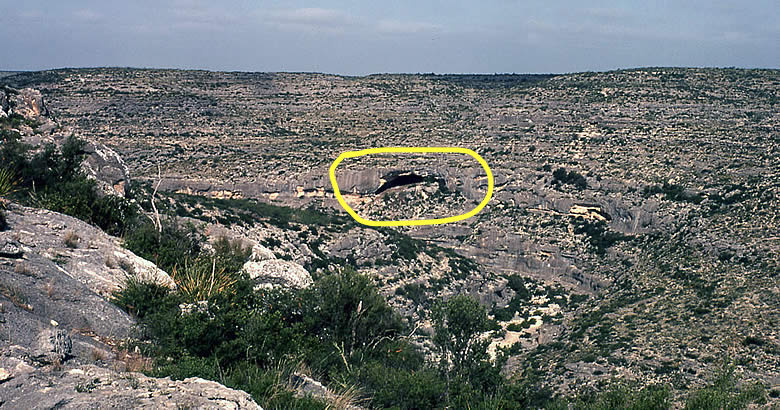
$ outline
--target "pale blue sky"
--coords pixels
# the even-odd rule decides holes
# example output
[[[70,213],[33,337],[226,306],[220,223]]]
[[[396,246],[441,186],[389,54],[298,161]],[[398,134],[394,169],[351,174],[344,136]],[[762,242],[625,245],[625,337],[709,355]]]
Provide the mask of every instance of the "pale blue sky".
[[[408,0],[373,2],[352,0],[330,1],[308,1],[88,0],[49,1],[37,0],[0,0],[0,70],[32,70],[62,67],[111,66],[194,68],[249,71],[310,71],[347,74],[396,72],[479,73],[509,72],[526,73],[592,71],[649,66],[723,66],[780,68],[780,3],[776,0],[736,1],[612,1],[588,2],[568,0],[548,1],[493,0],[473,1]]]

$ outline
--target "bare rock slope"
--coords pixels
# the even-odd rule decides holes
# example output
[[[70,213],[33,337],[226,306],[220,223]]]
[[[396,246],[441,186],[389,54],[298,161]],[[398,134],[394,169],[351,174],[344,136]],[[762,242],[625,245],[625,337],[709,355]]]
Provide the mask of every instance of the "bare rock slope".
[[[11,205],[7,213],[10,230],[0,232],[0,406],[11,408],[146,408],[175,407],[253,409],[258,407],[246,393],[227,388],[217,383],[198,379],[179,381],[152,378],[128,370],[139,370],[144,360],[135,353],[120,350],[121,341],[135,335],[134,319],[107,300],[112,292],[121,288],[127,275],[139,275],[173,287],[172,279],[156,266],[120,246],[119,240],[79,220],[54,212]]]

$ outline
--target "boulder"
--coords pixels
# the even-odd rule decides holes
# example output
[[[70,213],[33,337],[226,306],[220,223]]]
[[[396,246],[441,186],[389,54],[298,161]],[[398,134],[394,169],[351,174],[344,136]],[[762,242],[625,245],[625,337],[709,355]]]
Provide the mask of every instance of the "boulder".
[[[31,120],[38,120],[44,117],[50,117],[50,113],[45,103],[41,92],[37,90],[29,88],[25,88],[9,95],[9,104],[13,112]]]
[[[130,178],[129,169],[118,153],[104,145],[97,143],[89,142],[85,145],[84,150],[87,156],[82,164],[82,169],[88,177],[94,179],[97,183],[100,192],[110,195],[126,196]]]
[[[246,262],[243,267],[255,284],[256,289],[267,287],[279,286],[299,289],[309,287],[313,282],[311,276],[308,271],[299,264],[290,261],[275,259],[268,259],[257,262],[253,261]]]

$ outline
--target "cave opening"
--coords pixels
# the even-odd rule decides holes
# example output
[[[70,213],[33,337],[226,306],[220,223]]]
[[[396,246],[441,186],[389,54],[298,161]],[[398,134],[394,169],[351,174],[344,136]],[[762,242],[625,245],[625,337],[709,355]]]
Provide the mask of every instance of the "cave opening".
[[[418,175],[414,173],[406,173],[404,174],[398,175],[389,179],[378,188],[375,192],[375,194],[379,194],[389,189],[400,186],[411,185],[423,182],[427,179],[422,176]]]

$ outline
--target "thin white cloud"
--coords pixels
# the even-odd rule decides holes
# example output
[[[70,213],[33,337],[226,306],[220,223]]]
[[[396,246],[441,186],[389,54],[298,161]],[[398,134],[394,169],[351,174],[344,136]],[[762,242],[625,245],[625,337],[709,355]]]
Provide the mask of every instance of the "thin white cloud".
[[[300,8],[296,9],[274,10],[262,13],[263,20],[272,25],[281,29],[293,31],[320,32],[343,32],[349,29],[360,25],[360,20],[356,17],[348,13],[339,10],[318,8]]]
[[[276,28],[288,31],[318,33],[345,33],[350,32],[354,34],[365,33],[400,34],[410,34],[440,30],[443,28],[439,25],[423,22],[386,19],[375,19],[354,15],[344,11],[335,9],[313,8],[298,8],[296,9],[266,10],[260,13],[261,20]]]

